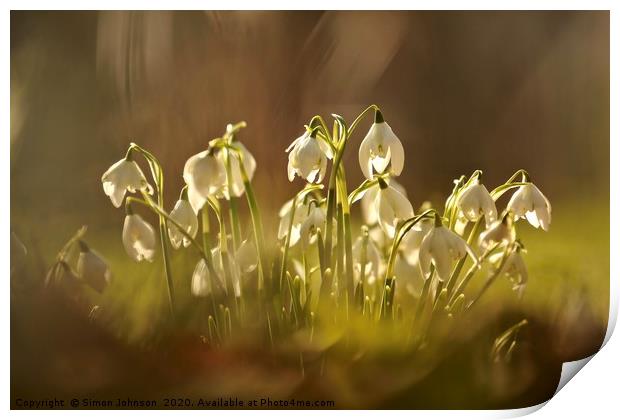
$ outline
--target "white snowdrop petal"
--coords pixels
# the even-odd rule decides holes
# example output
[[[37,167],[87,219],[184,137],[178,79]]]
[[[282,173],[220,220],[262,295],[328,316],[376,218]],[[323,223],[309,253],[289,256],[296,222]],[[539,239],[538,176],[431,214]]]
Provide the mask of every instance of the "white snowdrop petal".
[[[148,184],[139,166],[134,161],[123,158],[111,166],[103,175],[101,179],[105,194],[109,196],[112,202],[115,207],[120,207],[124,199],[127,190],[134,192],[140,189],[151,191],[152,187]]]
[[[156,239],[155,231],[152,226],[145,221],[137,214],[126,215],[124,224],[122,237],[124,246],[126,251],[130,257],[139,262],[143,260],[152,261],[155,255]]]
[[[384,173],[389,166],[391,174],[398,175],[401,173],[404,166],[404,149],[400,141],[386,122],[373,123],[365,137],[360,145],[359,154],[359,161],[361,169],[367,179],[372,179],[374,172],[379,173]]]
[[[84,252],[80,252],[77,263],[77,273],[80,279],[84,280],[86,282],[94,289],[101,293],[111,281],[111,272],[108,265],[102,257],[94,251],[90,250]]]
[[[239,247],[236,252],[235,256],[236,262],[242,272],[246,272],[247,273],[253,271],[257,266],[258,262],[258,258],[255,246],[253,242],[248,240],[244,240]]]
[[[196,266],[192,275],[191,288],[191,292],[193,296],[201,297],[208,296],[211,292],[211,285],[209,272],[206,263],[204,259],[200,259]]]

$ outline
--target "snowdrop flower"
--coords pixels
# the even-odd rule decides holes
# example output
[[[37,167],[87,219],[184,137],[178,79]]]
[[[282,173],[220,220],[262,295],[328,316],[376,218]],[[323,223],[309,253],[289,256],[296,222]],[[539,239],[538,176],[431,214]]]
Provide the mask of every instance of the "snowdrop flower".
[[[289,154],[288,161],[288,179],[292,182],[297,175],[311,183],[320,183],[324,177],[327,167],[327,160],[332,158],[332,153],[329,145],[322,140],[316,138],[317,127],[311,131],[307,131],[301,136],[292,142],[286,150]]]
[[[308,205],[302,202],[298,202],[295,211],[289,244],[290,247],[294,246],[300,239],[300,233],[301,225],[309,213]],[[286,237],[289,228],[291,213],[293,206],[293,198],[283,205],[279,212],[280,221],[278,231],[278,239],[282,239]]]
[[[128,208],[128,213],[125,219],[122,234],[122,240],[126,251],[131,258],[138,262],[145,260],[152,262],[155,254],[156,240],[156,233],[152,226],[148,223],[138,214],[133,214]]]
[[[395,188],[387,184],[379,177],[379,183],[380,189],[374,201],[375,211],[377,212],[379,225],[390,238],[394,236],[397,224],[402,221],[410,218],[414,216],[413,207],[407,198]]]
[[[245,191],[245,187],[242,175],[240,161],[238,154],[222,147],[216,154],[217,158],[221,161],[222,165],[225,169],[226,176],[228,176],[228,172],[226,168],[226,159],[229,158],[231,167],[231,179],[227,180],[222,190],[222,194],[225,198],[234,197],[239,197],[243,195]],[[246,172],[248,179],[251,181],[254,175],[256,168],[256,160],[246,147],[240,142],[234,141],[230,144],[241,151],[243,166]]]
[[[467,220],[474,222],[484,216],[487,228],[493,221],[497,220],[497,211],[495,203],[485,186],[479,182],[479,178],[476,178],[471,184],[463,189],[458,196],[457,201],[457,206]]]
[[[489,228],[482,232],[479,237],[479,244],[481,252],[485,252],[496,244],[507,245],[514,242],[516,234],[513,224],[513,218],[510,212],[507,212],[503,218],[492,223]]]
[[[467,226],[469,222],[469,221],[465,216],[461,210],[457,210],[457,213],[455,223],[453,230],[459,235],[464,235]]]
[[[235,253],[235,261],[242,273],[248,273],[253,271],[257,266],[258,262],[258,258],[256,248],[253,242],[246,239],[239,246]]]
[[[502,269],[499,275],[504,275],[510,279],[513,284],[513,289],[521,296],[523,293],[528,280],[528,274],[526,266],[521,254],[525,251],[518,246],[507,255]],[[501,264],[501,260],[503,256],[502,252],[493,255],[488,259],[491,263],[496,265]]]
[[[365,223],[372,226],[378,222],[378,211],[374,204],[376,198],[380,189],[378,184],[371,187],[363,193],[360,204]],[[406,197],[407,195],[405,188],[393,179],[389,178],[385,182]]]
[[[377,247],[369,237],[366,242],[364,272],[366,276],[370,276],[377,277],[380,269],[381,261],[381,256]],[[356,240],[352,247],[354,268],[357,274],[362,272],[362,260],[364,249],[364,238],[360,236]]]
[[[433,228],[433,220],[429,218],[426,218],[421,220],[403,236],[400,245],[400,250],[404,258],[408,264],[417,267],[419,260],[419,250],[422,242],[427,233]]]
[[[192,275],[191,288],[191,292],[193,296],[200,297],[208,296],[212,292],[210,274],[205,260],[202,257],[197,264]]]
[[[423,277],[418,263],[411,264],[406,257],[399,253],[396,258],[394,266],[394,276],[396,279],[396,289],[397,293],[404,291],[408,294],[416,298],[420,297],[425,281]]]
[[[217,158],[213,150],[206,150],[191,157],[187,160],[184,167],[183,178],[188,187],[188,199],[193,209],[196,214],[200,211],[206,202],[208,197],[222,191],[225,186],[226,180],[226,172],[221,160]]]
[[[84,241],[78,241],[80,251],[77,262],[77,273],[80,279],[89,284],[92,288],[101,293],[111,281],[112,275],[107,263],[105,261],[99,254],[91,250]]]
[[[316,205],[314,205],[300,227],[300,237],[304,248],[311,244],[315,243],[318,235],[318,231],[324,228],[326,220],[326,215],[324,209]]]
[[[359,161],[361,169],[366,178],[372,180],[374,174],[384,174],[387,168],[392,175],[400,175],[404,165],[404,150],[402,144],[389,125],[384,120],[382,113],[378,109],[375,112],[375,121],[360,145],[359,152]]]
[[[236,297],[241,296],[240,280],[241,276],[240,268],[235,259],[230,252],[226,252],[226,257],[229,265],[232,278],[233,291]],[[226,276],[226,272],[224,268],[223,261],[224,257],[219,246],[212,250],[212,258],[214,265],[214,269],[221,282],[223,282],[221,285],[224,290],[228,290],[228,286],[225,282]]]
[[[469,254],[473,261],[477,264],[478,261],[473,251],[465,241],[461,237],[442,225],[440,216],[435,215],[435,225],[427,234],[424,238],[420,246],[419,255],[420,267],[425,278],[430,274],[431,263],[435,266],[438,276],[441,281],[446,281],[449,279],[453,262],[462,258]]]
[[[125,157],[114,164],[104,173],[101,179],[105,194],[110,197],[113,204],[117,208],[121,206],[127,191],[134,193],[139,190],[143,190],[152,195],[153,189],[147,181],[142,171],[135,161],[132,160],[131,157]]]
[[[187,199],[187,192],[185,190],[182,198],[178,200],[170,214],[171,219],[178,223],[186,232],[190,234],[192,238],[195,238],[198,230],[198,219],[192,207]],[[171,243],[174,249],[178,249],[182,246],[187,247],[192,243],[186,236],[184,236],[178,228],[169,222],[168,225],[168,230]]]
[[[516,220],[522,218],[526,218],[531,225],[536,228],[540,227],[544,230],[547,231],[551,222],[551,206],[549,201],[537,187],[533,183],[529,183],[518,188],[509,201],[507,209],[513,212]]]

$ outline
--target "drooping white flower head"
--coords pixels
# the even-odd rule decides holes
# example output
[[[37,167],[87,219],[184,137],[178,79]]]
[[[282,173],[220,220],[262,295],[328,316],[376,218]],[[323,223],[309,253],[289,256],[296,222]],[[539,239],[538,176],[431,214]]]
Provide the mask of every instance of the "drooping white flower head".
[[[381,264],[381,256],[374,242],[368,237],[366,241],[366,246],[364,250],[364,239],[361,235],[355,241],[352,248],[353,256],[353,266],[356,274],[360,274],[362,271],[362,260],[365,260],[364,269],[365,276],[371,276],[376,277],[378,276]],[[363,256],[365,251],[365,257]]]
[[[289,181],[293,181],[296,175],[311,183],[320,183],[324,177],[327,167],[327,160],[332,158],[332,153],[330,148],[323,140],[316,137],[317,127],[311,131],[307,131],[301,136],[292,142],[286,150],[289,154],[288,159],[288,167],[287,169]]]
[[[396,258],[394,266],[394,276],[396,280],[396,290],[398,295],[403,291],[412,296],[417,298],[420,297],[424,284],[424,280],[418,263],[411,264],[406,257],[399,252]]]
[[[544,230],[547,231],[551,222],[551,205],[549,201],[537,187],[533,183],[529,183],[518,188],[509,201],[507,210],[512,211],[515,216],[515,220],[525,217],[530,224],[536,228],[540,227]]]
[[[154,258],[156,245],[156,233],[152,226],[148,223],[138,214],[128,213],[125,219],[123,228],[122,237],[124,247],[129,256],[137,262],[144,260],[151,262]]]
[[[457,200],[457,206],[468,221],[475,222],[484,216],[487,228],[493,221],[497,220],[497,211],[495,203],[485,186],[479,182],[479,178],[477,178],[466,187],[459,193]]]
[[[232,279],[233,291],[236,297],[241,296],[241,285],[240,287],[241,272],[240,268],[235,259],[230,252],[222,253],[221,248],[218,246],[212,250],[212,258],[214,265],[214,270],[222,283],[220,285],[224,291],[229,288],[225,281],[226,277],[226,271],[224,267],[224,258],[226,258],[227,263],[229,266]]]
[[[380,189],[376,196],[374,204],[378,217],[379,224],[386,234],[391,238],[393,237],[398,223],[414,216],[414,211],[412,205],[406,197],[395,188],[387,184],[380,178]]]
[[[239,246],[235,253],[235,261],[242,273],[248,273],[253,271],[257,267],[258,263],[258,257],[255,245],[252,241],[245,239]]]
[[[100,293],[104,290],[111,281],[112,275],[108,265],[102,257],[97,253],[89,248],[83,241],[79,241],[80,252],[77,261],[77,275],[94,289]]]
[[[200,211],[206,202],[208,197],[222,191],[226,183],[226,171],[221,161],[212,150],[206,150],[191,157],[187,160],[184,169],[183,178],[188,187],[188,199],[193,209],[196,214]]]
[[[385,122],[381,112],[377,109],[375,112],[375,121],[362,141],[359,150],[359,161],[361,169],[366,178],[370,180],[373,179],[374,174],[384,174],[387,169],[391,175],[400,175],[404,166],[404,149],[402,144],[389,125]]]
[[[528,274],[526,265],[521,254],[526,251],[522,249],[518,246],[507,255],[502,269],[499,275],[504,275],[510,279],[513,285],[513,289],[521,296],[523,293],[528,280]],[[489,261],[493,264],[498,265],[500,264],[503,256],[503,252],[499,252],[489,257]]]
[[[309,245],[314,244],[317,239],[319,230],[323,230],[326,222],[326,215],[324,209],[316,205],[314,205],[307,216],[302,223],[300,227],[300,237],[302,245],[305,249]]]
[[[478,262],[477,258],[470,246],[458,235],[442,225],[441,220],[436,214],[434,227],[430,230],[424,238],[420,246],[419,255],[420,266],[423,274],[426,278],[430,274],[431,264],[433,264],[441,281],[447,281],[450,276],[453,262],[462,258],[469,254],[473,261],[477,264]]]
[[[371,226],[378,222],[378,210],[374,204],[380,189],[378,184],[371,187],[363,193],[360,204],[365,223]],[[399,183],[391,178],[385,179],[385,182],[406,197],[407,195],[405,188]]]
[[[289,241],[289,246],[291,247],[299,242],[301,225],[307,216],[309,211],[307,204],[303,203],[304,199],[297,203],[293,219],[293,223],[291,231],[291,237]],[[293,199],[289,199],[282,207],[279,212],[280,221],[278,231],[278,239],[282,239],[287,236],[289,227],[291,214],[293,207]]]
[[[221,161],[222,165],[225,169],[225,175],[228,176],[228,172],[226,168],[226,160],[228,156],[230,158],[231,172],[231,179],[227,180],[222,190],[222,194],[225,198],[234,197],[239,197],[243,195],[245,191],[245,187],[242,175],[240,161],[238,154],[225,148],[220,148],[216,154],[217,158]],[[256,168],[256,160],[246,147],[240,141],[234,141],[230,144],[241,151],[243,166],[246,172],[249,181],[251,181],[254,175]]]
[[[205,260],[202,257],[197,264],[192,275],[191,288],[191,294],[197,297],[201,297],[208,296],[212,291],[210,274]]]
[[[497,244],[505,246],[515,241],[516,237],[516,234],[513,223],[513,215],[508,211],[505,216],[501,220],[497,220],[490,225],[487,229],[480,234],[479,241],[480,251],[485,252]]]
[[[399,248],[408,264],[417,267],[419,262],[419,251],[423,240],[426,235],[433,227],[433,220],[429,218],[426,218],[421,220],[403,236]]]
[[[152,195],[153,189],[147,181],[142,171],[135,161],[130,157],[126,157],[113,164],[103,175],[101,179],[105,194],[109,196],[114,206],[118,208],[122,204],[127,191],[134,193],[139,190],[143,190]]]
[[[378,224],[369,229],[369,236],[372,241],[376,244],[379,249],[385,249],[391,245],[391,241],[383,230]]]
[[[178,200],[170,214],[170,217],[176,222],[188,233],[195,239],[198,229],[198,220],[196,215],[189,202],[186,197],[188,195],[184,192],[185,197]],[[187,247],[192,243],[186,236],[184,236],[178,228],[169,222],[168,225],[168,230],[171,243],[174,249],[178,249],[182,246]]]

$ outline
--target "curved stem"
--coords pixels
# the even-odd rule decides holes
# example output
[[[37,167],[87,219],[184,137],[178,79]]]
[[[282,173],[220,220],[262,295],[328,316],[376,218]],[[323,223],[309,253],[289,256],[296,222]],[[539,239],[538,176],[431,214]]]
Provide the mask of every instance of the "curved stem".
[[[366,179],[362,184],[351,192],[348,197],[349,206],[352,206],[354,202],[358,200],[358,196],[369,189],[378,184],[378,180],[376,179],[370,180]]]
[[[352,307],[354,296],[353,260],[352,243],[351,220],[349,204],[346,187],[346,177],[344,167],[341,167],[337,174],[340,188],[340,201],[342,204],[342,219],[344,234],[344,245],[345,265],[346,288],[348,296],[349,307]]]
[[[252,185],[247,174],[246,169],[241,156],[239,158],[239,164],[245,189],[245,194],[247,199],[253,226],[254,233],[255,245],[257,250],[259,270],[259,280],[258,284],[259,290],[263,289],[266,276],[265,272],[266,268],[266,259],[264,254],[265,250],[263,226],[261,216]]]
[[[437,214],[436,210],[432,209],[428,209],[419,215],[412,218],[406,220],[400,224],[400,227],[397,227],[394,237],[391,249],[389,254],[387,267],[386,274],[386,280],[393,277],[393,271],[398,249],[403,238],[405,234],[417,224],[421,220],[428,217],[432,214]]]
[[[500,186],[491,191],[490,195],[495,201],[501,197],[504,193],[511,189],[530,184],[529,182],[514,182],[512,183],[507,183]]]
[[[280,286],[285,278],[286,272],[286,265],[288,257],[288,253],[290,245],[290,239],[292,231],[297,204],[298,194],[293,198],[292,205],[290,215],[290,219],[286,237],[285,240],[282,260],[281,263],[281,267],[279,281]]]
[[[347,138],[350,137],[353,132],[362,119],[368,112],[378,110],[379,108],[377,105],[373,104],[369,106],[358,115],[351,125],[348,131],[348,135]]]
[[[499,245],[497,244],[491,248],[484,253],[479,259],[480,265],[474,264],[468,271],[465,275],[463,279],[458,285],[456,289],[452,294],[449,299],[449,303],[452,304],[465,289],[471,279],[476,272],[480,269],[481,265]]]
[[[458,278],[466,260],[467,255],[459,260],[446,285],[446,287],[449,297],[455,283]],[[481,224],[482,217],[476,221],[471,230],[467,240],[467,244],[471,246],[472,243],[477,234],[478,231]]]
[[[174,319],[175,316],[175,309],[174,284],[171,271],[169,249],[169,238],[168,231],[167,220],[160,212],[159,217],[159,229],[162,253],[167,286],[168,296],[171,314]],[[157,158],[150,152],[134,143],[131,143],[127,153],[129,155],[132,150],[136,150],[143,155],[149,164],[157,189],[157,204],[159,208],[164,208],[164,186],[163,169]],[[149,196],[142,191],[143,196],[151,200]]]
[[[499,265],[496,270],[487,280],[480,291],[468,305],[466,305],[465,310],[469,310],[484,294],[490,287],[495,280],[502,272],[508,258],[509,253],[515,251],[510,251],[511,247],[507,247],[503,255]]]
[[[154,203],[150,197],[143,192],[143,196],[145,196],[146,200],[142,200],[135,197],[129,197],[125,200],[130,203],[135,202],[140,204],[150,209],[160,216],[166,218],[167,221],[177,228],[182,235],[189,240],[191,244],[195,247],[207,264],[207,268],[209,269],[210,273],[215,279],[219,279],[219,278],[213,268],[212,264],[210,264],[211,258],[207,256],[206,252],[198,243],[191,234],[190,234],[179,224],[173,219],[162,209]]]
[[[232,196],[233,188],[232,165],[229,150],[225,150],[226,156],[225,160],[226,168],[229,209],[231,229],[233,236],[233,249],[237,249],[241,241],[241,228],[238,214],[237,203],[237,197]]]

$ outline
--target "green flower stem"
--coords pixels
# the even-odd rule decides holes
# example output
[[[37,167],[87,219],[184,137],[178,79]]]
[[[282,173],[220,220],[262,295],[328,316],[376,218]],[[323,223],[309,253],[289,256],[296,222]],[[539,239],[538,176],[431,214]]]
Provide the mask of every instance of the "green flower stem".
[[[353,122],[348,130],[348,134],[347,138],[349,138],[357,126],[361,121],[365,115],[372,111],[378,110],[379,108],[377,105],[373,104],[369,106],[359,114]]]
[[[215,289],[215,282],[218,277],[214,275],[213,262],[211,250],[210,231],[210,224],[208,210],[208,206],[206,205],[201,209],[202,233],[202,239],[205,262],[211,274],[211,291],[210,295],[213,313],[216,323],[219,324],[219,316],[215,299],[215,295],[213,292]]]
[[[86,233],[88,227],[84,225],[73,235],[62,248],[59,252],[57,256],[57,261],[64,261],[68,253],[74,244],[78,242]]]
[[[324,246],[325,252],[324,254],[325,258],[323,270],[325,270],[332,267],[331,259],[332,247],[333,225],[334,212],[336,204],[336,190],[335,185],[331,185],[331,176],[330,178],[330,184],[327,195],[326,225]],[[330,289],[331,285],[322,285],[321,290],[326,291]],[[334,178],[334,184],[335,184],[335,176]]]
[[[286,272],[286,265],[288,258],[288,254],[290,247],[290,239],[292,232],[296,209],[297,211],[297,202],[305,197],[309,193],[318,190],[323,186],[315,185],[309,185],[299,192],[293,197],[290,218],[284,245],[283,253],[280,270],[279,280],[280,290],[284,280]]]
[[[290,239],[292,231],[297,204],[298,195],[294,195],[296,196],[293,198],[289,224],[285,240],[282,259],[279,280],[280,289],[286,274],[286,265],[288,258],[288,254],[290,246]]]
[[[437,214],[436,210],[432,209],[428,209],[419,215],[412,218],[408,219],[401,223],[399,227],[397,227],[391,248],[389,254],[386,275],[386,280],[392,278],[393,276],[394,265],[400,244],[405,234],[423,219],[431,216],[431,214]]]
[[[242,151],[228,142],[224,142],[218,146],[224,147],[237,154],[238,161],[249,209],[253,225],[255,246],[257,251],[258,259],[258,275],[259,273],[258,286],[259,290],[263,291],[265,282],[267,266],[266,262],[263,224],[259,209],[251,182],[249,178],[244,164]],[[245,122],[241,122],[233,126],[233,134],[239,129],[246,126]]]
[[[465,308],[466,311],[470,309],[473,305],[479,301],[479,300],[490,287],[496,279],[502,272],[508,258],[509,252],[515,252],[513,247],[507,247],[503,254],[502,258],[499,265],[495,271],[491,275],[487,280],[479,292]]]
[[[146,193],[143,193],[144,200],[133,197],[128,197],[125,202],[131,203],[136,202],[150,209],[158,215],[165,218],[170,223],[177,228],[182,235],[189,240],[193,247],[200,253],[201,257],[205,260],[207,267],[214,279],[218,280],[219,277],[209,262],[211,259],[196,240],[179,224],[173,219],[162,209],[155,203],[152,200]]]
[[[208,207],[206,205],[200,210],[201,215],[202,227],[202,240],[204,253],[207,264],[212,266],[212,260],[210,234],[210,224],[208,211]]]
[[[232,196],[233,186],[232,165],[230,155],[230,151],[226,149],[226,161],[227,185],[229,197],[229,206],[230,220],[233,242],[233,249],[237,249],[241,242],[241,225],[239,219],[237,197]],[[240,155],[239,160],[243,159]]]
[[[469,282],[473,276],[480,268],[482,263],[498,248],[499,244],[495,244],[494,246],[489,249],[480,257],[479,261],[480,265],[473,265],[468,271],[451,296],[449,302],[451,306],[454,303],[458,297],[465,289]]]
[[[229,253],[228,241],[225,221],[223,217],[218,217],[219,227],[219,243],[220,255],[222,266],[224,271],[227,294],[234,296],[234,287],[229,257],[228,255]],[[210,202],[211,205],[215,204]]]
[[[458,278],[466,260],[467,255],[459,260],[448,281],[446,285],[448,296],[450,296],[452,290]],[[467,244],[471,246],[473,241],[477,235],[481,224],[482,217],[476,221],[471,230],[467,240]]]
[[[255,243],[258,257],[258,269],[259,277],[258,286],[259,290],[263,290],[265,282],[267,265],[266,265],[264,234],[262,221],[259,209],[254,192],[243,162],[242,156],[239,156],[239,164],[245,189],[245,194],[247,198],[249,208],[253,226]]]
[[[165,275],[166,275],[169,304],[172,317],[175,318],[175,300],[174,285],[171,272],[169,250],[169,240],[167,226],[167,222],[164,217],[160,216],[159,219],[159,225],[160,237],[164,266]]]
[[[310,129],[314,128],[315,126],[315,122],[318,121],[319,125],[321,128],[323,132],[322,134],[324,135],[329,145],[332,146],[332,138],[330,134],[330,131],[327,126],[323,118],[319,115],[315,115],[311,120],[309,125]]]
[[[428,299],[435,272],[434,266],[432,266],[429,275],[425,281],[416,309],[415,315],[414,315],[412,328],[416,327]]]
[[[327,201],[325,241],[325,267],[322,269],[332,268],[331,259],[333,223],[334,212],[337,202],[337,179],[345,149],[348,132],[346,128],[341,121],[337,118],[334,128],[334,132],[340,131],[340,137],[342,137],[342,141],[336,141],[333,138],[331,142],[336,144],[336,151],[330,171],[329,186],[327,197]],[[327,292],[332,285],[322,284],[321,289],[321,293]],[[348,199],[345,196],[345,201]]]
[[[528,172],[524,169],[520,169],[514,173],[504,184],[504,185],[511,184],[516,179],[520,176],[525,180],[529,181],[530,177]]]
[[[527,185],[530,183],[528,182],[512,182],[510,183],[506,183],[494,189],[490,194],[492,198],[496,201],[498,199],[506,192],[511,189]]]
[[[353,307],[354,295],[353,259],[352,244],[351,219],[348,197],[346,186],[346,179],[344,167],[342,167],[338,173],[340,188],[340,200],[342,207],[343,214],[342,215],[343,219],[344,241],[345,267],[346,287],[348,298],[349,307]]]
[[[327,214],[325,238],[325,269],[331,268],[331,260],[333,221],[334,209],[337,203],[337,180],[341,171],[340,180],[344,182],[344,168],[341,169],[341,164],[345,149],[346,141],[351,135],[364,116],[370,112],[379,108],[373,104],[360,113],[348,130],[339,116],[335,116],[336,120],[334,127],[334,132],[340,132],[340,140],[336,142],[334,137],[332,141],[337,147],[330,173],[328,194],[327,197]],[[340,201],[342,205],[346,206],[348,216],[344,216],[342,219],[338,218],[338,223],[346,224],[345,218],[350,220],[350,212],[348,210],[348,198],[346,195],[346,183],[343,190],[344,196]],[[322,285],[321,290],[324,293],[329,290],[329,285]],[[348,231],[349,239],[349,243],[351,234],[349,221]],[[352,276],[352,271],[346,270],[350,272],[347,274]],[[352,267],[352,258],[349,259]],[[347,241],[346,237],[347,233],[345,233],[345,242]],[[346,247],[350,252],[350,247]],[[350,299],[353,297],[351,292]],[[352,255],[351,251],[348,255]],[[350,283],[352,288],[352,281]]]
[[[372,180],[365,180],[359,187],[355,189],[350,193],[348,197],[349,207],[356,201],[357,201],[359,195],[376,185],[378,184],[378,180],[376,178]]]
[[[367,252],[367,250],[369,239],[369,234],[367,226],[362,226],[362,245],[360,261],[360,293],[362,301],[362,308],[363,310],[365,295],[364,290],[366,279]]]
[[[167,219],[161,214],[159,214],[159,229],[162,253],[167,286],[169,304],[172,317],[175,318],[175,301],[174,284],[171,271],[169,249],[169,238],[167,224]],[[160,208],[164,208],[164,182],[162,166],[155,156],[135,143],[131,143],[127,153],[128,157],[134,149],[142,154],[148,162],[156,185],[157,193],[157,204]],[[143,196],[146,196],[143,191]]]
[[[342,206],[339,202],[337,205],[337,241],[336,245],[337,267],[336,274],[337,272],[337,282],[339,294],[343,290],[344,276],[344,257],[345,259],[344,251],[344,232],[343,213]]]

